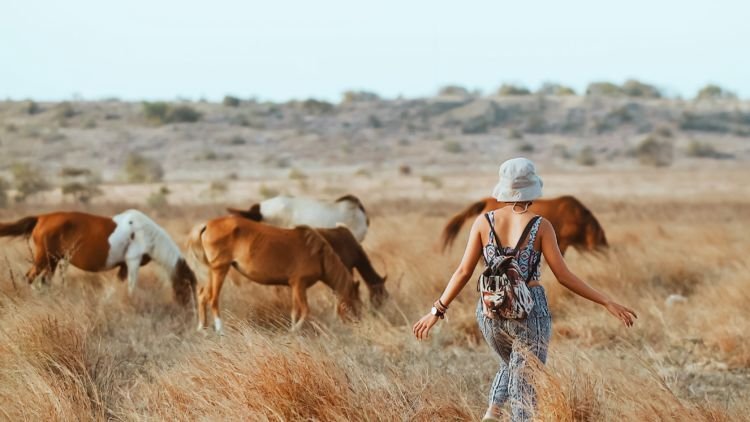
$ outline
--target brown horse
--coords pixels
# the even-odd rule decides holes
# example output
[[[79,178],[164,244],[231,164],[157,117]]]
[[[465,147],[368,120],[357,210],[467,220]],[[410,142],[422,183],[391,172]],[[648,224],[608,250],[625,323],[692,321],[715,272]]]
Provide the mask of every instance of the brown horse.
[[[196,279],[177,246],[162,228],[140,211],[130,210],[112,217],[107,217],[77,212],[57,212],[36,216],[25,217],[13,223],[0,224],[0,237],[11,236],[30,236],[34,245],[33,264],[25,276],[30,284],[39,277],[44,284],[53,275],[59,262],[64,259],[74,266],[84,271],[95,272],[118,268],[118,277],[123,281],[127,276],[131,295],[136,286],[139,267],[153,260],[169,270],[176,299],[183,305],[189,303],[191,296],[196,299]]]
[[[346,226],[341,225],[335,228],[317,228],[316,230],[327,240],[341,260],[352,274],[355,267],[365,282],[370,294],[370,301],[375,308],[379,308],[389,296],[384,284],[388,276],[380,276],[373,267],[369,258],[364,249],[351,232]],[[249,217],[246,212],[230,208],[226,210],[231,214],[257,221],[253,218]]]
[[[359,283],[354,283],[352,276],[326,240],[315,230],[305,226],[288,229],[282,229],[235,216],[224,216],[193,228],[188,241],[188,247],[198,260],[209,267],[210,277],[207,285],[199,289],[198,302],[199,330],[206,325],[206,305],[210,303],[216,331],[221,333],[222,327],[219,309],[219,297],[224,280],[231,267],[250,280],[266,285],[289,285],[292,290],[292,330],[301,327],[309,313],[306,295],[306,289],[321,280],[337,293],[339,302],[337,309],[340,317],[345,320],[352,314],[358,316],[361,304],[359,297]]]
[[[568,247],[572,246],[582,250],[590,251],[609,246],[604,231],[600,224],[591,211],[576,198],[572,196],[564,196],[556,198],[535,200],[529,208],[529,210],[549,220],[555,230],[561,252],[564,254]],[[442,234],[442,246],[443,252],[453,244],[465,220],[501,207],[505,204],[491,197],[487,197],[472,204],[464,210],[453,217],[446,225]]]
[[[373,267],[367,253],[348,228],[344,226],[340,226],[335,228],[322,228],[316,229],[331,246],[347,269],[352,273],[355,267],[365,282],[370,294],[370,301],[375,308],[379,308],[389,296],[384,284],[388,276],[380,276]]]

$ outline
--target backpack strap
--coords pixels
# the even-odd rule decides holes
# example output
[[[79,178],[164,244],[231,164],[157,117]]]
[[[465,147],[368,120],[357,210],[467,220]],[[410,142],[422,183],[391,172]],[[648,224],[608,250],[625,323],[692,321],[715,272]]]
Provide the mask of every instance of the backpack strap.
[[[535,273],[540,263],[542,257],[542,253],[540,252],[530,267],[529,267],[526,281],[527,285],[531,280]]]
[[[532,218],[526,226],[514,249],[513,248],[514,253],[517,253],[519,249],[520,245],[522,245],[526,238],[529,234],[531,232],[532,228],[541,217],[539,216],[535,216],[537,217]]]
[[[490,238],[488,243],[493,243],[494,238],[494,242],[498,248],[503,248],[499,237],[495,231],[494,226],[494,210],[489,212],[484,215],[489,224],[490,230]]]

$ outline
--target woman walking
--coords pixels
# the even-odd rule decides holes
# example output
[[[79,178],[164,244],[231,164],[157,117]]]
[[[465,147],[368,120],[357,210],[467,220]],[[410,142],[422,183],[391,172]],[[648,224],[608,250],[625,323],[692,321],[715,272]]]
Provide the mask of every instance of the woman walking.
[[[413,333],[420,340],[427,338],[430,328],[447,313],[448,308],[469,280],[481,254],[485,259],[487,268],[480,279],[481,294],[476,313],[477,321],[487,343],[501,358],[500,367],[490,388],[489,405],[483,421],[497,421],[502,416],[501,407],[510,400],[512,421],[523,421],[532,419],[535,402],[535,391],[524,368],[531,353],[544,365],[547,355],[547,348],[551,334],[551,318],[544,289],[539,282],[542,254],[558,281],[564,286],[578,295],[601,305],[626,326],[633,326],[636,313],[588,285],[569,270],[559,250],[554,229],[548,221],[528,211],[529,205],[542,194],[542,180],[537,176],[534,164],[525,158],[514,158],[500,165],[498,184],[494,187],[493,196],[505,206],[480,216],[474,221],[463,258],[444,291],[428,314],[421,318],[413,327]]]

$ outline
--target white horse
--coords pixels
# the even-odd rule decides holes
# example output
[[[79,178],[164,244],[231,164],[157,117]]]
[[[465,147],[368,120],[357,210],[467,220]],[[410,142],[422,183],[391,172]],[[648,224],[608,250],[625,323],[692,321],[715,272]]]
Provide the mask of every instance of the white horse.
[[[108,238],[110,248],[107,263],[126,262],[129,293],[133,292],[137,283],[139,265],[143,265],[143,261],[153,260],[172,273],[172,277],[190,277],[193,271],[186,267],[185,260],[179,248],[164,229],[143,213],[132,208],[111,218],[118,225]]]
[[[353,234],[359,243],[363,241],[369,227],[369,218],[361,201],[353,195],[346,195],[331,202],[324,202],[309,198],[302,198],[287,196],[279,196],[268,199],[254,205],[247,211],[230,208],[226,209],[231,213],[256,221],[261,221],[275,226],[289,228],[301,225],[305,225],[317,228],[334,228],[340,225],[346,226]]]
[[[131,295],[137,284],[139,267],[153,260],[169,271],[176,298],[184,305],[196,297],[196,277],[188,266],[178,246],[162,228],[140,211],[130,209],[113,217],[109,217],[77,212],[57,212],[24,218],[12,223],[0,224],[0,236],[30,236],[34,244],[34,263],[26,275],[29,283],[40,277],[43,283],[52,276],[59,262],[64,259],[74,266],[85,271],[96,272],[117,268],[119,279],[128,279],[128,290]]]

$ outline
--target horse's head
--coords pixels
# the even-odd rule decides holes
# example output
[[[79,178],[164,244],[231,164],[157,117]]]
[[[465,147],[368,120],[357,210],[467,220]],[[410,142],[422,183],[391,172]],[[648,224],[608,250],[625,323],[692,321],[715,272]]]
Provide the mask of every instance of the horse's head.
[[[370,301],[373,307],[377,309],[381,307],[385,301],[389,298],[389,294],[385,286],[385,283],[387,279],[387,276],[383,276],[383,277],[379,279],[377,283],[367,284],[370,294]]]
[[[359,291],[360,283],[358,282],[352,282],[351,287],[340,293],[337,309],[338,314],[342,320],[347,321],[358,320],[361,314],[362,304]]]
[[[194,273],[187,264],[184,258],[180,258],[172,272],[172,285],[175,297],[178,303],[184,306],[189,305],[191,297],[197,307],[197,294],[196,290],[197,280]]]
[[[592,214],[586,223],[585,230],[585,238],[586,248],[591,251],[600,250],[608,247],[608,244],[605,233],[598,221]]]

